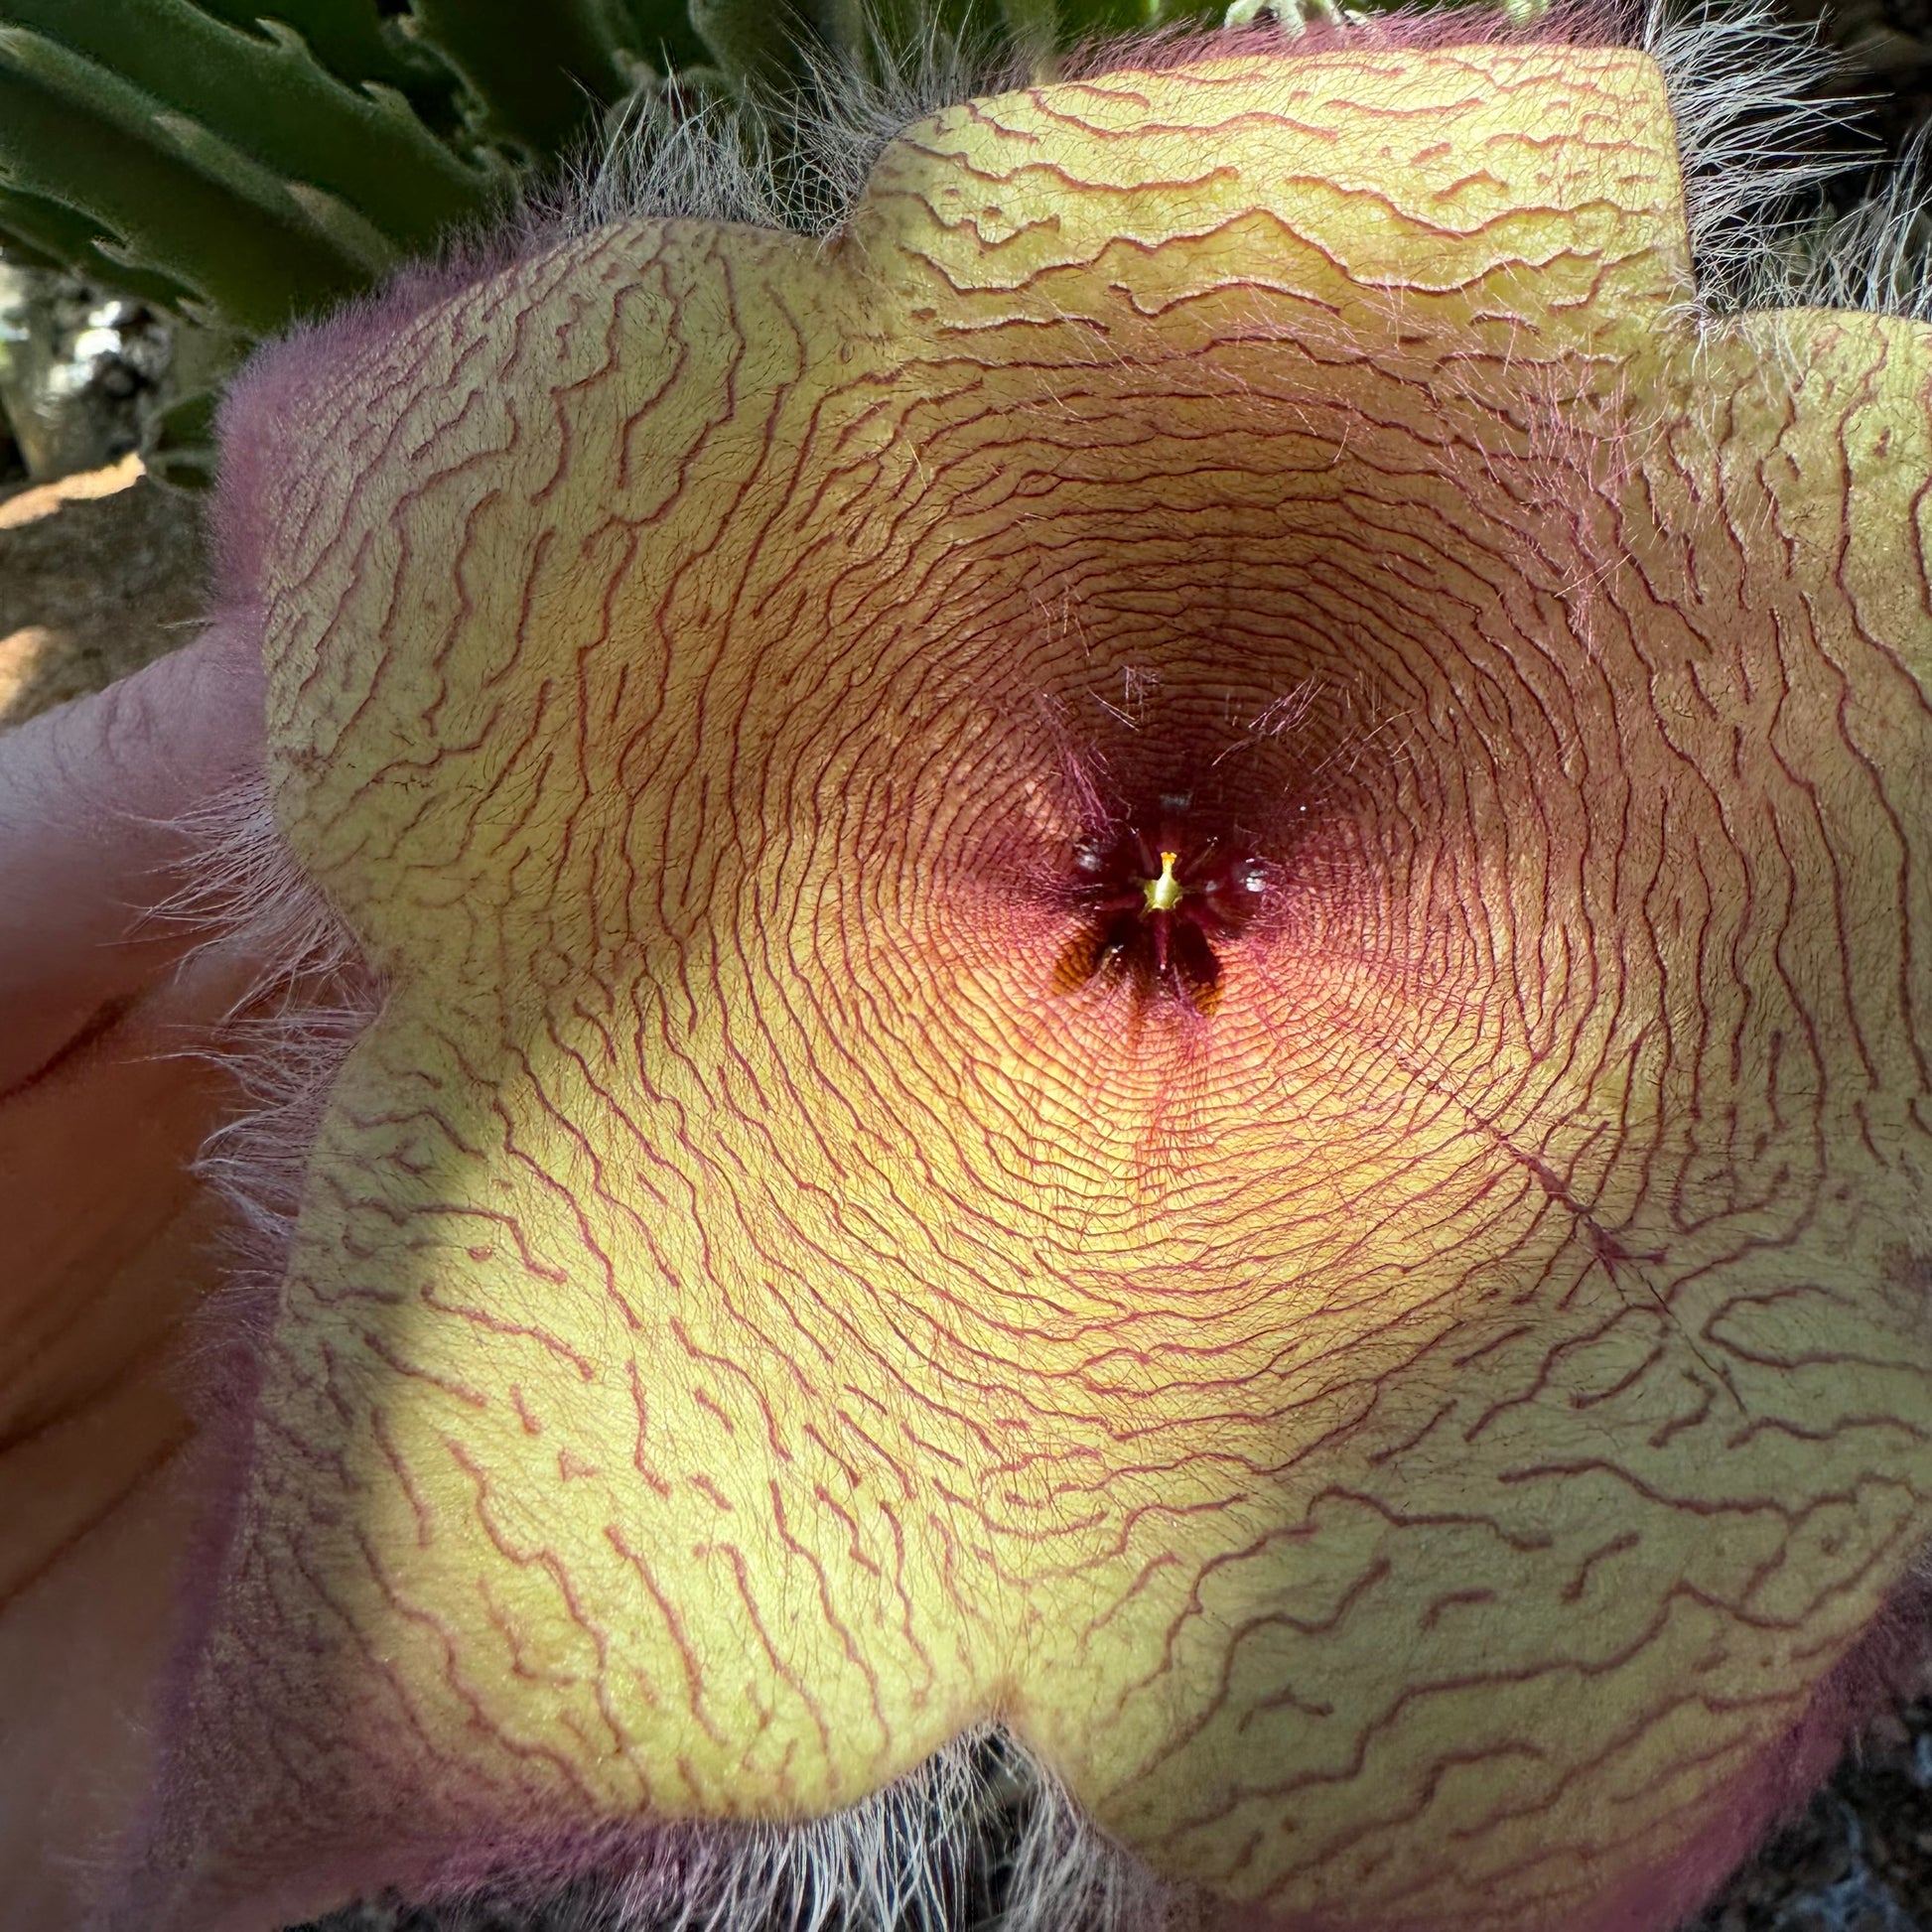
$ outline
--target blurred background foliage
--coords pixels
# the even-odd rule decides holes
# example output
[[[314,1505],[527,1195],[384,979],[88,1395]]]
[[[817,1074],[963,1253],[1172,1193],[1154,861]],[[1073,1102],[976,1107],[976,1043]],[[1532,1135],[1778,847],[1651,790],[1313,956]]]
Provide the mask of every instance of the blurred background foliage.
[[[152,473],[188,484],[206,479],[212,401],[222,375],[254,342],[375,286],[399,263],[506,212],[527,190],[587,156],[621,115],[678,112],[718,96],[779,101],[818,54],[864,63],[906,56],[932,27],[1041,62],[1079,40],[1221,11],[1215,0],[0,0],[0,395],[31,474],[59,474],[57,416],[85,416],[48,388],[69,353],[51,313],[65,301],[78,331],[167,318],[168,366],[159,372],[124,354],[106,379],[129,394],[95,398],[95,417],[116,402]],[[769,129],[782,152],[780,114]]]

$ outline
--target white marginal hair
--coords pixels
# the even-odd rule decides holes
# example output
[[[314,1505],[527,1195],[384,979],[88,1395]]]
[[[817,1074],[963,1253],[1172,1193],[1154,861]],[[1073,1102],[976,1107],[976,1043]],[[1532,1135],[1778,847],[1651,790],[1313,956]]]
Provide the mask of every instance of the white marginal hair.
[[[525,1874],[507,1872],[502,1890],[484,1883],[427,1915],[438,1932],[1206,1932],[1201,1901],[1168,1892],[1135,1861],[1092,1828],[1062,1789],[998,1726],[988,1724],[958,1737],[908,1775],[840,1814],[793,1825],[679,1825],[666,1828],[642,1850],[614,1858],[605,1872],[546,1892]],[[379,1906],[327,1921],[328,1932],[391,1932]],[[420,1906],[407,1922],[424,1925]]]
[[[585,231],[624,217],[679,216],[829,235],[843,224],[882,150],[905,127],[947,106],[1025,82],[1025,61],[955,37],[933,20],[914,44],[903,48],[873,32],[863,62],[807,53],[799,82],[782,90],[757,85],[734,97],[653,82],[632,95],[612,116],[602,154],[571,172],[561,206],[545,210],[569,230]],[[792,131],[780,156],[769,132],[778,123]]]
[[[1857,136],[1860,99],[1820,93],[1842,65],[1814,28],[1793,25],[1767,0],[1706,1],[1693,9],[1653,0],[1638,42],[1659,63],[1669,88],[1684,175],[1686,209],[1700,309],[1709,317],[1780,308],[1833,307],[1926,319],[1932,312],[1932,236],[1923,135],[1882,174],[1878,190],[1843,213],[1834,213],[1824,192],[1830,183],[1869,169],[1877,151]]]

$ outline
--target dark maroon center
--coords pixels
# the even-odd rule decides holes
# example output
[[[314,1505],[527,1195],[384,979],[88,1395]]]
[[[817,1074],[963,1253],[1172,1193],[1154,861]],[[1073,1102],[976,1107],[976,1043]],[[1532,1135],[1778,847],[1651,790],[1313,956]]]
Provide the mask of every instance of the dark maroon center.
[[[1117,827],[1081,841],[1074,847],[1071,897],[1083,927],[1067,962],[1071,977],[1081,982],[1097,977],[1118,980],[1149,996],[1178,998],[1198,1006],[1209,1002],[1220,987],[1223,948],[1247,928],[1268,899],[1271,868],[1250,842],[1228,828],[1195,816],[1185,795],[1168,795],[1149,813],[1131,815]]]

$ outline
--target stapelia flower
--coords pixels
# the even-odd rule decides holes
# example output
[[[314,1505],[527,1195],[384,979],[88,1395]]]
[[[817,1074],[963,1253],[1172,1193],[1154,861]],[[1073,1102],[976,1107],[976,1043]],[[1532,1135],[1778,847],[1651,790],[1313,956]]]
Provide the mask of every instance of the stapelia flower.
[[[386,1884],[445,1890],[495,1871],[696,1870],[690,1826],[808,1820],[861,1804],[993,1722],[1160,1880],[1263,1924],[1460,1932],[1662,1926],[1695,1903],[1829,1756],[1931,1528],[1932,750],[1927,330],[1867,313],[1792,312],[1714,330],[1698,315],[1668,96],[1641,52],[1549,44],[1407,45],[1382,37],[1223,42],[940,111],[896,139],[831,240],[696,219],[621,219],[327,327],[267,355],[230,407],[222,515],[232,628],[254,625],[268,670],[269,786],[286,853],[360,943],[383,994],[328,1093],[256,1368],[225,1537],[185,1651],[127,1925],[251,1928]]]

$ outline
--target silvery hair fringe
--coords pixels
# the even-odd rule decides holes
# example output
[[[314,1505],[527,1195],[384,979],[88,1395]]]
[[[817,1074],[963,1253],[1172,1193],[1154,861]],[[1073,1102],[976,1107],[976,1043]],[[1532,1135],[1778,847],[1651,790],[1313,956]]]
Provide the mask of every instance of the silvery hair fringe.
[[[1891,168],[1876,196],[1834,217],[1822,193],[1831,180],[1870,165],[1873,150],[1849,146],[1858,104],[1821,98],[1816,90],[1837,65],[1816,30],[1780,18],[1770,0],[1741,0],[1727,6],[1709,1],[1693,10],[1652,4],[1638,43],[1658,61],[1670,89],[1684,177],[1686,211],[1701,310],[1709,317],[1775,308],[1834,307],[1925,318],[1932,306],[1922,138]]]
[[[999,58],[961,42],[933,22],[910,50],[897,50],[875,35],[864,67],[822,54],[808,59],[803,82],[784,93],[755,89],[731,101],[656,86],[637,93],[618,114],[602,157],[569,181],[561,225],[582,232],[621,218],[673,215],[828,235],[842,224],[882,150],[905,127],[946,106],[1023,82],[1026,66],[1011,54]],[[780,119],[795,132],[782,162],[774,151],[767,129]]]
[[[436,1932],[960,1932],[997,1925],[1001,1932],[1201,1932],[1203,1921],[1195,1903],[1168,1893],[1141,1865],[1088,1825],[1059,1785],[996,1725],[984,1725],[955,1739],[907,1776],[840,1814],[792,1826],[674,1826],[596,1876],[541,1894],[525,1874],[511,1873],[501,1889],[483,1882],[435,1911]]]

